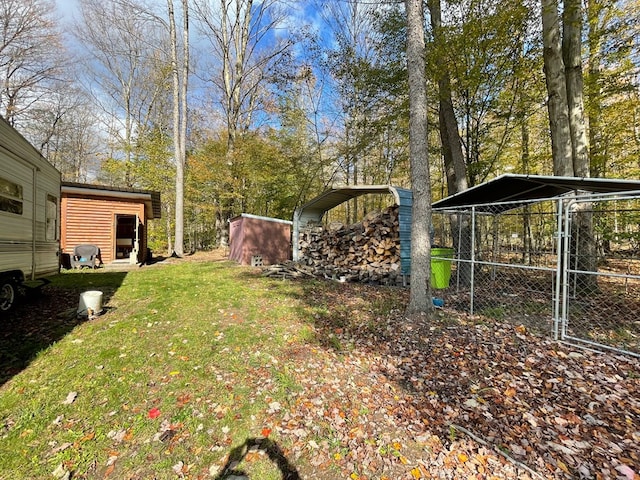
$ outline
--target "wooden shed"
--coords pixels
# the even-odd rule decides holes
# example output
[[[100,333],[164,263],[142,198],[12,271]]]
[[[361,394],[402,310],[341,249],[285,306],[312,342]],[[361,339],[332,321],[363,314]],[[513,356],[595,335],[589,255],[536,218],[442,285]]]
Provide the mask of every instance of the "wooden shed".
[[[229,258],[238,262],[243,265],[251,265],[255,266],[279,263],[291,259],[291,230],[292,222],[284,220],[247,214],[242,214],[230,220],[229,236],[230,240],[230,249]]]
[[[104,264],[116,262],[131,263],[141,263],[147,259],[147,228],[149,220],[161,217],[160,192],[97,185],[63,182],[61,188],[61,249],[63,254],[73,255],[74,247],[81,244],[93,244],[100,248],[101,259]]]

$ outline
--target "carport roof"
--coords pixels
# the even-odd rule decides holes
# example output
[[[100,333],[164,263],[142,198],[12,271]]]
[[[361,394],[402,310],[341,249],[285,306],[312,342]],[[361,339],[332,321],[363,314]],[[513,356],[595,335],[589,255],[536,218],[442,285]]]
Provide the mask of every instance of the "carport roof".
[[[474,207],[494,213],[511,209],[518,205],[537,200],[549,199],[570,193],[582,191],[600,194],[628,194],[640,192],[640,180],[607,179],[532,175],[504,174],[494,179],[438,201],[432,204],[433,209],[470,209]]]
[[[371,194],[390,194],[394,196],[396,204],[401,205],[401,198],[405,192],[410,192],[409,190],[387,185],[357,185],[332,189],[324,192],[296,210],[294,217],[294,223],[297,219],[303,227],[308,222],[319,222],[322,218],[325,212],[351,199],[362,195]]]

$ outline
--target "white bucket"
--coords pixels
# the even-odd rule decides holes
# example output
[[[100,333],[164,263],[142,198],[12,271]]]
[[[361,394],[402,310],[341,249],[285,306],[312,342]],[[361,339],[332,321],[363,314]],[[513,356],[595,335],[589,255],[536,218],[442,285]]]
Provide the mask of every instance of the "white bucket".
[[[87,291],[80,294],[80,298],[78,310],[77,312],[78,316],[87,316],[96,315],[102,312],[102,300],[103,292],[99,291]]]

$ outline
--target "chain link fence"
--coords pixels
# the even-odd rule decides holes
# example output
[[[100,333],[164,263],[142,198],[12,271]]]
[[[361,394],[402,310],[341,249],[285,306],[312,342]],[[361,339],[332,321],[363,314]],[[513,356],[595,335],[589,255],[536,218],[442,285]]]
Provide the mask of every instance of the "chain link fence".
[[[539,333],[551,334],[557,339],[599,349],[609,349],[640,357],[640,196],[611,197],[590,195],[571,199],[560,198],[505,204],[476,205],[451,211],[433,210],[434,246],[454,249],[454,260],[432,255],[433,263],[444,262],[451,267],[451,276],[445,288],[435,290],[435,296],[443,299],[445,307],[484,317],[513,322]]]

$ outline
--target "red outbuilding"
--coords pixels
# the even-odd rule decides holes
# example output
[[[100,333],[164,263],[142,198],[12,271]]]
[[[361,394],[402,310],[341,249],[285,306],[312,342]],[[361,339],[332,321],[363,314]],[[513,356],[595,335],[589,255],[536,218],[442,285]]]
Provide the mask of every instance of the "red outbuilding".
[[[291,259],[291,232],[292,222],[284,220],[247,214],[242,214],[230,220],[230,227],[229,231],[230,247],[229,258],[238,262],[242,265],[248,265],[257,266],[275,264]]]

